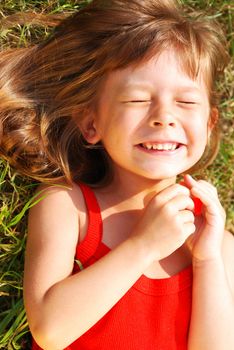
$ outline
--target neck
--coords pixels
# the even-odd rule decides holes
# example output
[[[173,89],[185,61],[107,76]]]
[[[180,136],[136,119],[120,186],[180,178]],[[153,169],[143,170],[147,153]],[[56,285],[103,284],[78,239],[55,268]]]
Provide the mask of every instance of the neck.
[[[104,193],[111,196],[112,205],[117,205],[124,202],[128,202],[128,205],[132,204],[135,208],[144,208],[155,195],[176,182],[176,177],[169,178],[165,179],[155,180],[147,179],[125,171],[120,172],[116,172],[114,177],[111,183],[104,189],[102,191],[104,195]]]

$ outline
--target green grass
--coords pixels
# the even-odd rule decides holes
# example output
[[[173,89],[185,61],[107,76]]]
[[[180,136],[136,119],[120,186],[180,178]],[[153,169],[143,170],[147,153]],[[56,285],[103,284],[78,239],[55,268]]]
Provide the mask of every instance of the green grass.
[[[28,209],[32,204],[32,198],[36,183],[21,176],[11,169],[5,161],[0,160],[0,289],[0,349],[30,349],[30,340],[26,318],[22,300],[22,280],[25,244],[27,230],[26,226]],[[233,173],[234,155],[234,120],[232,111],[234,106],[233,91],[234,64],[232,60],[225,73],[225,80],[219,86],[222,96],[220,107],[222,122],[222,145],[218,156],[214,163],[202,175],[209,179],[218,189],[221,201],[227,213],[227,228],[234,234],[234,177]],[[0,33],[0,42],[1,48],[27,46],[32,43],[36,43],[49,34],[50,28],[24,23],[18,24],[14,19],[14,14],[20,11],[26,12],[47,13],[58,15],[64,12],[69,13],[84,5],[88,1],[30,0],[2,0],[0,4],[0,14],[2,22],[2,29]],[[230,1],[223,1],[181,0],[182,3],[193,8],[207,11],[209,16],[217,18],[222,23],[228,39],[232,58],[234,54],[233,25],[233,6]],[[12,25],[7,24],[7,15],[11,18]]]

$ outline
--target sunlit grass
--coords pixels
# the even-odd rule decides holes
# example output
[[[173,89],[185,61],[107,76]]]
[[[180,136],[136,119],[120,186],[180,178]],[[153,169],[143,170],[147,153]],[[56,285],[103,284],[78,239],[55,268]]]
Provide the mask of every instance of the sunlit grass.
[[[30,345],[28,329],[22,298],[22,280],[26,234],[27,211],[31,204],[36,183],[28,179],[21,177],[9,167],[5,161],[0,161],[0,290],[0,349],[29,349]],[[234,65],[232,60],[226,71],[224,80],[219,86],[222,96],[220,107],[222,135],[222,142],[219,155],[213,164],[203,173],[218,189],[221,201],[227,212],[227,229],[234,233],[234,178],[233,174],[234,154],[234,125],[233,110],[234,106],[233,91],[233,85]],[[3,26],[0,32],[0,41],[1,49],[5,49],[10,46],[12,47],[27,46],[38,42],[49,34],[51,28],[27,23],[20,23],[14,22],[14,14],[20,11],[46,14],[47,13],[58,15],[64,12],[68,14],[84,5],[88,1],[28,0],[1,0],[0,5],[0,14]],[[234,52],[233,27],[233,6],[230,1],[222,1],[180,0],[184,4],[202,11],[206,10],[209,16],[214,17],[223,23],[229,43],[231,56]],[[6,20],[9,15],[13,25],[7,25]]]
[[[23,348],[23,344],[26,343],[23,337],[28,330],[22,299],[22,278],[24,254],[26,234],[26,216],[22,219],[21,213],[24,214],[27,206],[31,199],[34,185],[29,181],[18,176],[9,167],[5,162],[0,161],[0,185],[1,201],[0,224],[0,262],[1,260],[0,270],[0,348],[7,349]]]

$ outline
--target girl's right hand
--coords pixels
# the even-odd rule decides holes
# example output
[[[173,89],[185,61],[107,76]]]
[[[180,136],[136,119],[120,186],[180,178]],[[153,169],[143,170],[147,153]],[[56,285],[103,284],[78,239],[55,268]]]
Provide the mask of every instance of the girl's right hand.
[[[194,203],[190,195],[190,190],[187,188],[179,184],[175,184],[168,187],[153,197],[145,209],[145,212],[135,228],[131,238],[139,240],[144,247],[150,261],[160,260],[170,255],[177,249],[182,246],[188,237],[195,232],[194,215]]]

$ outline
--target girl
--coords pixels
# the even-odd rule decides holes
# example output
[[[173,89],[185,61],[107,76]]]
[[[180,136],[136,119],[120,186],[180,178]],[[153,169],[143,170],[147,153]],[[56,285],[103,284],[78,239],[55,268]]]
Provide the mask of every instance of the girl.
[[[48,184],[40,186],[41,201],[31,209],[25,267],[24,294],[28,321],[34,340],[33,348],[83,350],[105,349],[190,350],[233,350],[234,346],[234,271],[233,236],[224,230],[225,214],[214,187],[204,180],[196,181],[188,174],[210,163],[216,152],[218,142],[216,96],[214,85],[219,73],[223,71],[227,57],[222,34],[217,25],[197,16],[186,16],[174,1],[140,0],[94,0],[91,4],[62,22],[48,40],[40,45],[23,50],[1,53],[1,154],[23,173]],[[183,174],[183,183],[175,183],[178,174]]]

